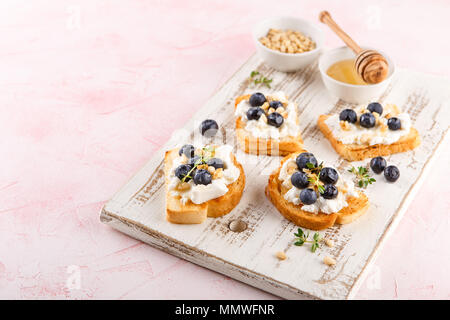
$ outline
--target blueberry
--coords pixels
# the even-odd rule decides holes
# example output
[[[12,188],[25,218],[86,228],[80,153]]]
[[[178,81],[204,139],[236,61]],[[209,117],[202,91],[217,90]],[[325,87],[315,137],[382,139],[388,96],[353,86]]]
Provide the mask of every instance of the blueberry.
[[[267,123],[277,128],[278,128],[283,124],[284,120],[283,116],[280,114],[276,112],[271,112],[267,117]]]
[[[370,166],[373,172],[377,174],[380,174],[386,168],[387,164],[386,160],[382,157],[380,156],[372,159],[371,158],[370,165]]]
[[[303,204],[308,205],[315,203],[317,199],[317,195],[315,191],[313,189],[309,188],[305,189],[303,189],[300,194],[300,199]]]
[[[383,108],[381,104],[377,102],[373,102],[368,105],[367,108],[370,112],[376,112],[380,115],[382,115],[383,111]]]
[[[264,110],[262,108],[258,107],[250,107],[247,112],[247,119],[250,120],[257,120],[262,116],[260,115],[264,114]]]
[[[212,158],[207,161],[207,165],[210,166],[214,167],[215,169],[224,168],[224,163],[221,159],[217,158]]]
[[[195,184],[197,185],[201,184],[203,185],[207,185],[211,183],[212,181],[212,177],[210,173],[206,170],[204,169],[200,169],[196,171],[193,178]]]
[[[389,118],[387,123],[390,130],[397,130],[401,129],[401,123],[400,119],[399,119],[395,117],[390,117],[392,118]]]
[[[386,179],[390,182],[394,182],[397,181],[400,175],[400,173],[399,169],[395,166],[391,165],[392,166],[387,166],[384,170],[384,175]]]
[[[219,128],[217,123],[216,121],[211,119],[207,119],[202,122],[200,126],[200,130],[201,134],[207,137],[213,137],[217,132]]]
[[[194,163],[201,164],[202,164],[203,161],[199,162],[198,160],[200,160],[200,156],[195,156],[193,157],[188,159],[187,164],[191,166],[193,166],[196,164]]]
[[[296,162],[299,170],[302,171],[302,169],[307,168],[307,163],[310,163],[317,167],[317,163],[318,164],[316,159],[312,153],[306,153],[306,152],[298,155],[296,159]]]
[[[280,107],[284,107],[283,106],[282,102],[281,102],[277,100],[273,100],[275,101],[271,101],[269,104],[270,107],[275,109],[275,110]]]
[[[309,186],[309,183],[307,174],[303,172],[298,172],[297,170],[291,177],[291,181],[292,185],[300,189],[303,189]]]
[[[175,169],[175,176],[177,176],[181,181],[184,177],[185,178],[185,182],[189,181],[192,178],[190,177],[186,177],[192,168],[191,166],[186,164],[182,164]]]
[[[371,128],[375,126],[376,120],[372,113],[365,113],[360,116],[360,125],[363,127],[367,128]]]
[[[185,145],[184,145],[180,148],[178,153],[179,153],[180,157],[183,153],[187,158],[192,158],[194,156],[195,150],[194,146],[187,144]]]
[[[319,177],[320,181],[321,181],[327,184],[334,184],[338,181],[339,177],[338,173],[337,172],[334,168],[328,167],[324,167],[321,171]]]
[[[249,101],[250,105],[254,107],[261,106],[266,102],[266,100],[265,96],[261,93],[258,92],[251,95]]]
[[[357,115],[355,111],[351,109],[345,109],[340,113],[339,118],[342,121],[346,121],[352,123],[356,123],[357,119]]]
[[[321,195],[323,198],[328,199],[332,199],[336,198],[338,194],[338,190],[336,186],[332,184],[326,184],[324,187],[325,190],[324,191]]]

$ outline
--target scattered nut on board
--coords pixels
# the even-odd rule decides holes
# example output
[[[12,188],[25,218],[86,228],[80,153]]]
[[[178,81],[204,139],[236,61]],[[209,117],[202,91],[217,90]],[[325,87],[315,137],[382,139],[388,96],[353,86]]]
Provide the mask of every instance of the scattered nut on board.
[[[329,247],[333,247],[334,245],[334,241],[330,239],[325,239],[325,244]]]
[[[327,265],[331,266],[336,264],[336,260],[331,257],[327,256],[325,256],[323,260],[323,262]]]
[[[287,257],[285,253],[281,251],[279,251],[276,253],[276,257],[280,260],[285,260]]]

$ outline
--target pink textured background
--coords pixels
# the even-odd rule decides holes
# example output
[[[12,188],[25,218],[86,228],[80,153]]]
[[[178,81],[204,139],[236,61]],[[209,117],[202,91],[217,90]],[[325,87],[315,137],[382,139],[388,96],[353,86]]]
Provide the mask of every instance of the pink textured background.
[[[169,137],[171,133],[188,119],[234,72],[255,51],[248,32],[254,23],[266,17],[281,14],[297,15],[316,22],[320,9],[328,9],[358,42],[381,48],[390,53],[399,66],[435,74],[450,75],[450,65],[446,56],[450,50],[450,42],[440,36],[450,29],[450,1],[278,1],[97,1],[0,1],[0,111],[1,162],[0,179],[0,298],[28,299],[77,298],[89,299],[108,298],[238,298],[276,298],[271,295],[159,251],[115,231],[99,222],[99,210],[105,202]],[[356,298],[450,298],[449,255],[449,207],[448,168],[432,168],[417,197],[375,263],[374,268],[358,293]],[[79,266],[81,273],[81,288],[72,290],[66,287],[69,265]],[[328,48],[342,43],[323,26]],[[449,164],[448,142],[441,162]]]

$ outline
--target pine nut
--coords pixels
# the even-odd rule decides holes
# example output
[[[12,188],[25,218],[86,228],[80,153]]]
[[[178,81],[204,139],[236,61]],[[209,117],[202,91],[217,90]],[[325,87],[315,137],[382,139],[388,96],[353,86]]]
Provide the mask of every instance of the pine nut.
[[[212,174],[214,173],[216,169],[214,169],[216,168],[212,166],[208,166],[208,172]]]
[[[329,247],[333,247],[334,245],[334,241],[330,239],[325,239],[325,244]]]
[[[267,118],[263,113],[260,118],[266,123],[267,123]]]
[[[266,36],[259,39],[260,42],[265,46],[271,49],[287,53],[293,53],[291,54],[300,53],[312,50],[316,48],[316,43],[298,31],[290,30],[286,30],[270,29]]]
[[[280,260],[285,260],[287,257],[285,253],[281,251],[279,251],[276,253],[276,257]]]
[[[326,265],[331,266],[335,265],[336,264],[336,260],[331,257],[327,256],[325,257],[324,257],[323,261]]]

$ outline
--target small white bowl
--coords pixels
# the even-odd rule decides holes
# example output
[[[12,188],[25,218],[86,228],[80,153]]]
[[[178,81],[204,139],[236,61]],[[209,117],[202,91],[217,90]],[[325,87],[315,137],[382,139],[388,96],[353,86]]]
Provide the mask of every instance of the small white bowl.
[[[352,50],[347,47],[341,47],[326,51],[321,56],[319,60],[319,69],[323,82],[325,86],[331,94],[349,103],[361,104],[374,101],[375,100],[384,93],[391,81],[395,73],[395,66],[392,60],[385,53],[378,50],[387,60],[389,67],[389,72],[387,78],[380,83],[367,85],[354,85],[345,83],[334,79],[327,75],[327,71],[330,66],[336,62],[347,59],[354,59],[355,55]],[[362,49],[371,49],[373,48],[365,47]]]
[[[323,36],[322,31],[311,22],[299,18],[291,17],[277,17],[267,19],[254,26],[253,31],[253,37],[258,54],[269,66],[279,71],[288,72],[299,70],[312,64],[318,57],[321,51],[323,44]],[[259,38],[266,36],[270,28],[287,30],[289,29],[301,32],[312,39],[316,44],[316,49],[307,52],[291,54],[270,49],[259,42]]]

